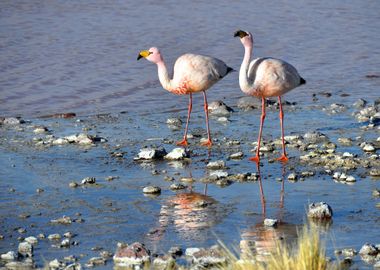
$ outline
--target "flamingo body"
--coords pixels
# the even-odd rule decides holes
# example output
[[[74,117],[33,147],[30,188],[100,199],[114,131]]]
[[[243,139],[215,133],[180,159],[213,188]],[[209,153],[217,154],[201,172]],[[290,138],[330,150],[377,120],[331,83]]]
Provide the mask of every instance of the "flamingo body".
[[[188,114],[184,137],[182,141],[178,142],[177,145],[187,146],[187,134],[189,121],[192,108],[192,93],[203,92],[204,98],[204,108],[206,116],[206,122],[208,137],[208,141],[202,144],[208,147],[212,145],[208,121],[208,105],[205,91],[229,73],[232,69],[219,59],[202,55],[190,54],[184,54],[177,59],[174,66],[174,73],[172,79],[170,78],[164,61],[159,50],[153,47],[148,50],[140,52],[137,59],[138,60],[143,57],[149,61],[157,64],[158,70],[158,77],[163,88],[174,94],[181,95],[189,94]]]
[[[255,59],[250,62],[251,56],[253,49],[253,39],[251,33],[240,30],[235,33],[235,37],[239,36],[245,50],[244,56],[239,73],[239,84],[242,91],[247,94],[258,97],[262,99],[262,109],[260,127],[256,152],[256,156],[249,159],[258,163],[260,162],[260,145],[263,126],[266,114],[265,110],[266,102],[266,98],[271,97],[278,97],[280,110],[280,120],[282,140],[282,156],[277,160],[284,162],[289,161],[285,149],[284,132],[283,123],[284,115],[281,102],[281,96],[293,89],[301,85],[307,83],[299,74],[295,67],[288,63],[282,60],[268,57]]]

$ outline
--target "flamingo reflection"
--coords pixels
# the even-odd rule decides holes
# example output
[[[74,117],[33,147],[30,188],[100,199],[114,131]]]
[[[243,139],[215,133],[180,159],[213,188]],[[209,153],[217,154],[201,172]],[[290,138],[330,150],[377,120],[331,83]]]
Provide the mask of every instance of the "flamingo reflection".
[[[286,241],[292,241],[296,239],[297,233],[297,229],[295,225],[285,223],[283,219],[284,197],[285,168],[283,164],[282,169],[282,177],[280,195],[280,199],[277,212],[274,217],[278,220],[278,225],[276,228],[264,226],[264,220],[266,217],[266,202],[263,189],[261,172],[259,164],[257,165],[258,177],[260,192],[260,196],[262,208],[262,217],[258,223],[242,231],[241,236],[242,240],[240,242],[241,255],[242,259],[252,259],[252,257],[260,261],[265,261],[268,255],[274,252],[276,248],[276,242],[279,240],[286,239]]]

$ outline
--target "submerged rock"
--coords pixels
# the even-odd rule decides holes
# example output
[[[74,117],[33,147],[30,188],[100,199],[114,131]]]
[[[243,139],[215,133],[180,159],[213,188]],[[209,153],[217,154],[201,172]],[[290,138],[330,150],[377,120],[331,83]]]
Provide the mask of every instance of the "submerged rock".
[[[129,245],[119,245],[113,258],[115,264],[121,266],[125,266],[142,265],[150,261],[150,252],[144,245],[144,244],[137,242],[136,242],[132,244],[128,246]]]
[[[258,98],[250,96],[246,96],[241,98],[237,101],[237,107],[242,110],[247,111],[252,110],[258,108],[260,108],[261,104],[261,102]]]
[[[323,202],[317,202],[319,203],[315,203],[309,204],[308,208],[308,212],[307,214],[309,218],[320,219],[331,219],[333,215],[333,212],[331,208],[327,203]]]

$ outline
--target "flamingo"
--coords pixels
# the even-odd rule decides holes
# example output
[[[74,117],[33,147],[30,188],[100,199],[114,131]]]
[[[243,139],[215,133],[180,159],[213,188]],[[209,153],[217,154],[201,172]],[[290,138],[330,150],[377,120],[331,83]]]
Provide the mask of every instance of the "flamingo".
[[[246,94],[261,98],[262,102],[262,108],[259,135],[258,136],[258,143],[255,157],[251,157],[250,160],[259,163],[260,161],[260,145],[264,120],[266,115],[265,110],[266,102],[266,98],[271,97],[278,97],[280,113],[279,112],[282,140],[282,155],[276,160],[287,163],[288,159],[285,148],[283,120],[284,116],[281,100],[281,96],[295,88],[306,83],[306,82],[298,73],[295,67],[288,63],[282,60],[269,57],[253,59],[250,63],[250,60],[253,48],[253,39],[251,33],[240,30],[235,32],[234,37],[239,37],[245,49],[244,57],[239,72],[239,84],[242,91]]]
[[[210,132],[208,116],[208,105],[205,91],[233,70],[222,61],[216,58],[188,53],[181,56],[176,60],[174,67],[174,74],[172,79],[170,79],[164,60],[158,48],[153,47],[148,50],[144,50],[139,53],[137,60],[144,58],[151,62],[157,64],[159,80],[163,88],[174,94],[181,95],[189,95],[188,113],[185,131],[183,140],[178,142],[177,145],[184,146],[188,146],[187,137],[188,128],[192,106],[192,94],[198,92],[202,92],[204,97],[204,109],[206,117],[206,123],[208,139],[201,145],[211,147],[212,143]]]

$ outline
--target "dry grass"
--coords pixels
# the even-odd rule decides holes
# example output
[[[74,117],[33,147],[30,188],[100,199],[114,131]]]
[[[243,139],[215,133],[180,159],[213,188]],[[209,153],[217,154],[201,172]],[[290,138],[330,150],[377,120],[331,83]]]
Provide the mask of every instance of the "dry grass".
[[[339,269],[336,265],[328,262],[325,255],[324,245],[321,241],[318,231],[305,226],[299,234],[298,241],[293,247],[277,240],[275,250],[270,254],[264,262],[256,261],[254,255],[252,255],[251,259],[239,259],[234,256],[231,251],[227,251],[231,264],[225,268],[237,270],[328,270]]]

